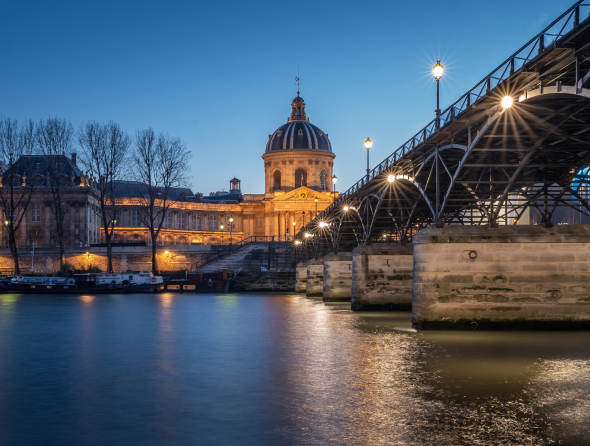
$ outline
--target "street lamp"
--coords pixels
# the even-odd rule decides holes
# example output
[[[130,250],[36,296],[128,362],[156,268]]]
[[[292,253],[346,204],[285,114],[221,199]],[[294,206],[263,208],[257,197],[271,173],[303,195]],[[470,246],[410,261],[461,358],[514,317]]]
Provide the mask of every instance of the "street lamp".
[[[440,111],[441,113],[439,102],[439,81],[443,74],[444,70],[444,68],[440,62],[441,61],[437,61],[436,65],[433,68],[433,74],[435,78],[437,86],[437,107],[435,111],[436,112],[437,122],[437,131],[440,127]]]
[[[222,232],[221,236],[222,240],[222,246],[223,244],[223,236],[224,238],[223,232],[224,226],[222,223],[220,226],[221,233]]]
[[[372,146],[372,142],[369,137],[368,137],[364,144],[366,149],[367,149],[367,167],[366,171],[367,173],[367,183],[369,179],[369,152]]]
[[[315,198],[315,214],[316,218],[318,214],[317,210],[317,206],[318,200],[319,199]]]
[[[337,182],[337,178],[335,174],[332,178],[333,186],[333,200],[335,200],[335,186]]]
[[[229,224],[228,222],[230,237],[230,245],[232,245],[233,240],[232,236],[232,232],[234,224],[234,217],[230,215],[229,220],[228,218]]]
[[[506,109],[510,108],[513,104],[513,98],[510,96],[506,96],[502,98],[501,104],[504,109]]]
[[[302,229],[301,227],[302,231],[305,225],[305,211],[303,211],[302,214]]]

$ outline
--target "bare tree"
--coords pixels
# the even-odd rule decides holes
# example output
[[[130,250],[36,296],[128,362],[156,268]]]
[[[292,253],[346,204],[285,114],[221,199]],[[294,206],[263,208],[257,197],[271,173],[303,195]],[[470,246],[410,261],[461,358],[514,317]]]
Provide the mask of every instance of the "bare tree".
[[[143,184],[138,189],[138,194],[143,202],[142,222],[150,232],[152,248],[152,268],[154,272],[158,271],[157,260],[157,239],[167,215],[170,206],[171,194],[175,188],[186,186],[188,182],[189,169],[188,164],[191,155],[182,139],[174,138],[162,133],[157,138],[152,128],[136,132],[135,140],[135,151],[133,157],[133,167],[138,181]]]
[[[69,208],[69,204],[65,199],[64,194],[69,183],[67,175],[66,156],[71,153],[74,141],[74,129],[71,122],[50,117],[47,121],[41,120],[37,126],[35,136],[39,151],[42,155],[46,155],[47,180],[51,193],[51,198],[47,202],[55,218],[56,232],[59,246],[60,268],[64,266],[64,252],[65,248],[64,225],[65,217]]]
[[[26,214],[34,188],[33,170],[31,168],[31,160],[29,156],[32,154],[34,145],[34,123],[28,119],[20,126],[16,120],[8,118],[0,118],[0,174],[4,182],[0,190],[0,205],[5,218],[4,223],[7,231],[8,243],[14,262],[14,273],[18,275],[20,271],[16,239],[16,235]],[[19,165],[15,167],[15,163],[20,160]]]
[[[101,217],[107,248],[107,270],[112,272],[112,238],[116,222],[115,214],[117,193],[120,185],[118,180],[122,179],[126,171],[125,166],[125,161],[131,141],[128,135],[122,131],[119,125],[112,122],[102,125],[95,122],[89,122],[85,125],[81,125],[78,134],[78,140],[82,149],[81,160],[88,175],[98,178],[98,189]]]

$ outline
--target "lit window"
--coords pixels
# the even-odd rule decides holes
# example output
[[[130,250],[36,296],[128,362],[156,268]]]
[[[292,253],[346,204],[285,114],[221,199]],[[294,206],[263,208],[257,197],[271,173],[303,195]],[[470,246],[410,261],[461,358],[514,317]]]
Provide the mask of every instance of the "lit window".
[[[262,216],[256,216],[256,226],[260,227],[263,226],[263,220]]]
[[[193,230],[201,230],[201,222],[200,215],[194,215],[193,218]]]
[[[273,175],[274,185],[274,190],[280,190],[281,188],[281,172],[278,170],[276,170]]]

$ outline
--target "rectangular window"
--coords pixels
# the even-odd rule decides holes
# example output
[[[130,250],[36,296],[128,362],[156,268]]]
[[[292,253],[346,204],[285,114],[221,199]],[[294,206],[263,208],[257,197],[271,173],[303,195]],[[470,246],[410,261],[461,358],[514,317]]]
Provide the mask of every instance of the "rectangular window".
[[[137,227],[141,226],[141,210],[132,210],[132,212],[131,216],[132,222],[131,223],[133,227]]]
[[[185,214],[179,214],[178,219],[178,228],[182,230],[186,229],[185,228]]]
[[[209,231],[217,231],[217,216],[215,215],[210,215],[209,218]]]
[[[193,215],[193,230],[197,230],[197,231],[201,230],[201,220],[200,215]]]
[[[164,224],[164,228],[169,229],[171,229],[171,217],[170,213],[168,213],[165,218]]]
[[[119,226],[121,224],[120,219],[120,212],[119,210],[115,210],[114,215],[114,226]]]
[[[41,204],[33,203],[31,205],[31,221],[36,222],[42,221],[41,220]]]
[[[263,220],[262,216],[256,216],[256,226],[260,227],[263,226]]]

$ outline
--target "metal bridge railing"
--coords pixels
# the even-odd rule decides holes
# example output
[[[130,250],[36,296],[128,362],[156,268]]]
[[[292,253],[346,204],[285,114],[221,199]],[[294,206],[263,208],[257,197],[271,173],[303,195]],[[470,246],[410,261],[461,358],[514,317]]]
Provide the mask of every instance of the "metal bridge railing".
[[[310,224],[323,218],[344,202],[363,188],[370,181],[374,179],[390,167],[427,142],[430,138],[450,124],[460,115],[500,84],[519,70],[526,71],[527,65],[551,47],[558,48],[559,40],[585,21],[590,17],[590,3],[584,3],[585,0],[579,0],[560,16],[463,95],[442,112],[439,117],[434,119],[405,143],[369,172],[368,179],[366,175],[336,199],[333,203],[316,217]]]

